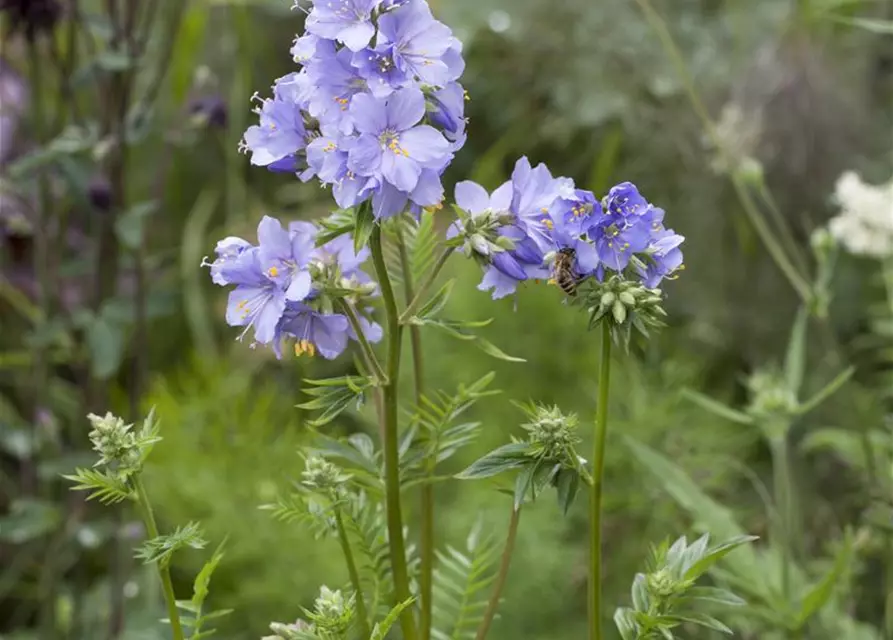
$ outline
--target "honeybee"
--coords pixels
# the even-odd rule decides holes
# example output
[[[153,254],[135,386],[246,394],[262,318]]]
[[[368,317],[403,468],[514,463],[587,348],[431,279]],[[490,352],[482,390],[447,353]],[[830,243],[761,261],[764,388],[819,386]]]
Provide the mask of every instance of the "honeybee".
[[[571,297],[575,296],[577,292],[578,279],[573,269],[575,257],[575,251],[569,248],[565,248],[558,251],[552,265],[552,281],[563,290],[565,294]]]

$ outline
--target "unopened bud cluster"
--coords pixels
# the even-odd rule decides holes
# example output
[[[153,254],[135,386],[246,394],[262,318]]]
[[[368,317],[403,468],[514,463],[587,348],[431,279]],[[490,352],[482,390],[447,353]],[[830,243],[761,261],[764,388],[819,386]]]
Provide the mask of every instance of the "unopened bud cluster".
[[[313,637],[312,632],[312,625],[301,620],[299,620],[294,623],[290,624],[276,622],[270,623],[270,629],[275,635],[264,636],[261,640],[307,640],[307,638]]]
[[[795,392],[789,386],[785,378],[778,370],[761,370],[751,375],[747,383],[751,396],[748,412],[759,419],[785,418],[793,414],[799,405]]]
[[[484,265],[490,262],[494,254],[515,250],[515,242],[510,238],[499,233],[500,229],[510,224],[514,221],[510,213],[489,210],[473,215],[457,209],[461,224],[456,226],[461,229],[461,233],[463,238],[461,246],[466,256],[472,257]]]
[[[613,276],[600,283],[595,281],[586,293],[585,303],[591,315],[591,326],[605,318],[609,318],[617,325],[622,325],[634,316],[638,317],[644,326],[662,326],[661,318],[667,315],[661,306],[663,298],[660,289],[650,289],[638,282],[623,279],[618,276]]]
[[[303,478],[302,483],[305,487],[322,491],[333,491],[337,489],[350,479],[351,476],[342,472],[341,468],[319,456],[311,456],[306,461],[305,469],[302,473]]]
[[[576,414],[565,414],[556,406],[549,407],[539,406],[530,412],[531,422],[522,425],[529,435],[529,440],[537,457],[553,461],[563,460],[572,454],[574,446],[580,442],[580,438],[575,434],[578,421]]]
[[[138,464],[140,457],[140,449],[138,440],[132,429],[134,424],[127,424],[120,418],[109,412],[103,417],[90,413],[88,418],[93,428],[89,435],[94,450],[100,454],[100,459],[94,466],[104,465],[116,469],[131,469]]]
[[[646,586],[649,593],[655,600],[665,599],[683,592],[691,586],[692,582],[688,580],[681,580],[675,577],[669,569],[665,567],[646,575]]]

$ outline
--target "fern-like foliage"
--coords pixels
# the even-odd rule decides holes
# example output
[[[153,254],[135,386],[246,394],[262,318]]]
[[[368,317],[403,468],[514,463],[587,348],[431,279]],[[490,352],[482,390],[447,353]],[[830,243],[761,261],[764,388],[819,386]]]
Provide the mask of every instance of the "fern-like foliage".
[[[423,396],[419,404],[410,415],[412,426],[409,433],[410,443],[401,461],[401,468],[409,480],[415,475],[432,473],[437,464],[451,457],[460,449],[474,440],[478,434],[481,426],[479,422],[459,420],[479,399],[500,393],[500,391],[488,388],[495,376],[492,371],[469,385],[461,384],[453,395],[440,391],[432,395]]]
[[[332,535],[335,531],[335,521],[330,505],[321,503],[318,497],[298,488],[290,494],[278,497],[276,502],[262,505],[259,508],[270,512],[274,519],[287,524],[297,523],[308,529],[316,539],[321,539]]]
[[[318,427],[329,423],[353,403],[360,405],[365,401],[365,394],[372,385],[370,380],[361,376],[343,376],[336,378],[304,381],[310,386],[303,389],[304,393],[312,397],[312,399],[296,406],[303,409],[312,411],[321,410],[319,415],[308,422],[311,426]]]
[[[474,638],[487,605],[490,587],[495,578],[495,568],[499,555],[499,546],[491,537],[480,539],[480,531],[477,526],[467,538],[465,552],[449,547],[443,552],[437,551],[437,565],[434,572],[433,599],[434,626],[431,636],[436,640],[462,640]]]
[[[91,500],[95,499],[106,505],[116,504],[130,498],[134,498],[134,494],[126,480],[113,471],[101,471],[94,469],[77,468],[73,475],[63,475],[64,478],[76,483],[70,490],[90,491],[86,499]]]
[[[184,526],[177,528],[173,533],[156,537],[145,541],[137,550],[135,556],[146,564],[157,562],[162,565],[167,565],[175,552],[184,548],[203,549],[207,543],[203,538],[199,523],[191,522]]]
[[[406,280],[405,271],[408,269],[412,283],[418,283],[433,265],[439,238],[435,228],[433,212],[424,212],[417,218],[409,213],[395,218],[387,228],[393,240],[385,245],[384,251],[389,273],[395,283],[403,285]],[[399,244],[402,240],[404,249],[406,270],[404,268],[404,256],[400,253]]]
[[[194,581],[192,598],[187,601],[177,601],[177,606],[186,613],[181,616],[181,622],[186,628],[191,629],[189,640],[202,640],[209,637],[215,633],[215,629],[203,629],[208,622],[231,613],[233,609],[225,609],[208,612],[203,611],[205,601],[209,593],[209,587],[211,576],[223,557],[223,550],[224,542],[217,548],[212,556],[205,564]]]

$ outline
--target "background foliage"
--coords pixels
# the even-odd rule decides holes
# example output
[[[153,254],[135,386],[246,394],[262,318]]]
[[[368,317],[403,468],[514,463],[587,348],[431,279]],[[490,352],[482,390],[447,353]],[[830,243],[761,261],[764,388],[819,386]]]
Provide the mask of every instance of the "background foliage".
[[[124,201],[130,204],[115,222],[122,256],[117,266],[91,263],[105,213],[96,195],[111,178],[102,152],[103,92],[72,101],[45,76],[35,79],[22,34],[4,36],[0,73],[3,181],[0,215],[0,636],[12,638],[103,638],[124,602],[124,638],[162,638],[150,574],[128,557],[127,546],[143,534],[131,513],[109,514],[68,493],[57,476],[85,460],[86,410],[135,413],[155,405],[165,439],[156,447],[147,481],[163,523],[201,522],[213,542],[228,537],[226,558],[216,571],[210,597],[213,607],[236,609],[218,624],[221,638],[258,638],[271,620],[290,619],[311,602],[320,583],[342,584],[346,578],[337,550],[258,510],[303,467],[295,451],[307,437],[300,380],[351,373],[351,361],[282,360],[235,342],[222,321],[224,298],[198,264],[223,235],[251,235],[262,213],[309,219],[327,213],[330,197],[316,187],[251,168],[235,147],[251,118],[249,96],[292,68],[287,50],[302,21],[286,0],[158,2],[161,19],[182,10],[168,59],[162,24],[134,75],[136,89],[152,87],[156,60],[169,63],[144,131],[138,126],[139,100],[132,104]],[[672,214],[675,229],[686,236],[686,276],[668,285],[670,328],[614,365],[606,496],[607,598],[625,605],[632,575],[642,570],[649,542],[716,525],[706,495],[725,506],[746,531],[764,536],[769,530],[764,494],[773,482],[770,453],[756,429],[717,418],[683,397],[692,388],[740,407],[747,401],[743,377],[783,355],[798,300],[765,254],[727,180],[712,170],[713,153],[663,47],[632,1],[431,0],[435,12],[466,43],[469,141],[447,175],[496,187],[522,153],[596,191],[626,178]],[[729,100],[763,121],[762,132],[743,143],[759,161],[799,244],[808,248],[808,233],[831,215],[833,182],[844,169],[857,168],[869,182],[887,181],[893,171],[893,34],[854,27],[847,20],[891,17],[892,2],[676,0],[657,2],[715,119]],[[843,256],[835,280],[830,318],[809,332],[806,388],[815,392],[850,361],[858,373],[833,399],[794,427],[805,564],[816,577],[826,572],[847,529],[860,553],[835,596],[839,610],[880,630],[886,571],[893,571],[880,530],[872,525],[871,461],[893,436],[880,428],[890,408],[890,343],[871,321],[884,295],[872,264]],[[563,306],[555,288],[527,285],[516,300],[496,304],[476,289],[477,269],[457,259],[450,317],[495,319],[483,335],[527,364],[497,362],[471,345],[433,334],[424,341],[430,388],[451,390],[495,370],[501,395],[484,398],[470,412],[483,426],[479,440],[452,463],[457,471],[519,430],[524,417],[507,399],[555,403],[588,423],[594,410],[597,348],[578,311]],[[578,503],[565,519],[547,500],[525,511],[503,608],[491,638],[568,639],[585,635],[585,512]],[[105,34],[100,2],[63,3],[62,19],[51,36],[63,58],[40,61],[48,69],[70,63],[72,89],[121,73]],[[441,543],[465,550],[469,530],[504,531],[510,500],[485,483],[452,483],[439,490]],[[627,445],[627,436],[660,452],[694,479],[706,497],[656,480]],[[43,245],[54,279],[48,317],[34,298]],[[346,412],[322,430],[335,435],[368,429],[365,410]],[[185,594],[205,555],[184,553],[173,577]],[[96,273],[111,267],[114,294],[97,307],[88,302]],[[36,95],[46,111],[78,129],[39,130],[34,124]],[[74,18],[100,42],[99,50],[68,48]],[[51,197],[52,244],[46,246],[47,220],[35,217],[41,192]],[[771,638],[752,620],[738,623],[744,637]]]

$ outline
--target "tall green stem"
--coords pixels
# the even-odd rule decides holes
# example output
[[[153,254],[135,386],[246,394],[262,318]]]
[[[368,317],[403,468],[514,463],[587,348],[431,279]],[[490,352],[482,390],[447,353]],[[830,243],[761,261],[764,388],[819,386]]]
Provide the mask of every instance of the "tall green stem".
[[[608,321],[603,320],[601,324],[601,355],[595,431],[593,443],[593,480],[590,495],[590,560],[589,583],[589,640],[601,640],[601,552],[601,516],[605,451],[607,428],[608,406],[610,378],[611,334],[611,327]]]
[[[370,249],[384,304],[388,337],[387,380],[383,388],[383,438],[388,539],[395,591],[394,595],[395,605],[406,601],[410,596],[400,497],[398,434],[398,388],[402,332],[399,320],[394,291],[390,281],[383,253],[380,226],[376,224],[370,238]],[[408,607],[401,613],[400,620],[404,640],[416,640],[417,634],[412,609]]]
[[[184,635],[178,612],[173,586],[170,575],[168,566],[159,561],[156,565],[160,576],[173,636],[173,640],[184,640]],[[133,480],[138,502],[149,538],[159,538],[159,533],[150,502],[144,486],[140,477],[136,475]]]
[[[787,431],[785,428],[784,434],[773,437],[770,443],[773,461],[774,490],[775,504],[777,515],[777,529],[783,553],[782,562],[782,591],[790,604],[793,596],[791,589],[791,567],[793,560],[793,521],[794,511],[791,474],[790,470]]]
[[[357,616],[359,621],[358,630],[360,635],[364,640],[370,636],[369,619],[358,571],[348,537],[343,523],[343,519],[340,506],[336,506],[334,510],[335,520],[338,535],[341,546],[346,562],[349,575],[355,594],[357,612]]]
[[[429,480],[421,484],[419,501],[420,533],[420,573],[419,582],[420,608],[419,635],[421,640],[429,640],[433,619],[433,579],[435,540],[434,533],[434,487],[431,478],[434,474],[436,461],[430,459],[426,471]],[[409,328],[413,367],[413,375],[416,407],[421,405],[424,389],[424,365],[420,326],[410,324]],[[397,240],[404,286],[404,293],[407,309],[415,298],[412,269],[402,230],[398,228]]]
[[[886,573],[885,579],[887,596],[885,603],[885,625],[887,637],[893,639],[893,533],[888,532],[887,536]],[[889,257],[882,264],[882,273],[886,290],[889,309],[889,317],[893,323],[893,257]],[[893,495],[893,482],[886,478],[884,478],[890,491],[889,495]],[[888,468],[893,467],[893,460],[887,459]]]
[[[360,345],[371,374],[376,376],[381,383],[386,379],[386,375],[381,366],[371,346],[366,337],[361,324],[352,304],[346,300],[339,301],[339,306],[349,321]]]
[[[507,578],[515,543],[521,512],[521,504],[516,507],[513,503],[509,528],[495,584],[482,621],[476,635],[476,640],[485,640],[496,614]]]

